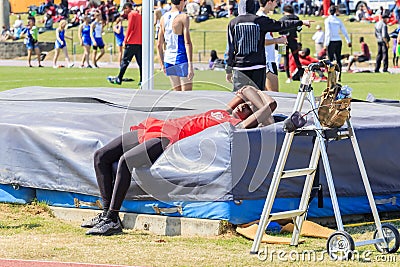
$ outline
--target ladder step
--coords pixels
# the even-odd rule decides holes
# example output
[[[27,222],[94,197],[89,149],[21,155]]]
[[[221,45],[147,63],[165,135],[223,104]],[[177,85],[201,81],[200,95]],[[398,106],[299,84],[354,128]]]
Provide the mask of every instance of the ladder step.
[[[292,210],[281,212],[274,213],[270,214],[269,220],[276,220],[280,219],[293,218],[301,215],[305,213],[306,212],[305,210],[301,210],[297,209],[298,210]]]
[[[285,178],[296,177],[308,175],[313,173],[317,169],[313,168],[302,168],[304,169],[299,169],[289,170],[283,171],[282,174],[281,178]]]

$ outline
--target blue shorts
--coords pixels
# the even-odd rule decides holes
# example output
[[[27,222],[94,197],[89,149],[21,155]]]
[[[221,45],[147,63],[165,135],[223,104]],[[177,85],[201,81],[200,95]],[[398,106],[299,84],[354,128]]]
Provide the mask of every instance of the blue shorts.
[[[35,43],[30,42],[26,43],[26,46],[27,50],[34,50],[35,48],[39,48],[39,46],[37,42]]]
[[[58,41],[55,41],[55,49],[61,49],[65,47],[66,46],[64,41],[64,44],[62,44]]]
[[[91,37],[87,38],[84,37],[82,41],[83,41],[83,45],[87,46],[91,46],[92,44],[92,42],[90,38]]]
[[[96,38],[95,36],[94,40],[95,39],[97,45],[95,47],[92,43],[93,47],[93,49],[97,50],[97,48],[103,49],[104,47],[105,46],[102,38]]]
[[[166,75],[169,76],[187,77],[188,73],[188,62],[176,65],[175,65],[167,63],[164,63],[164,65],[166,69]]]
[[[117,46],[120,46],[118,47],[123,46],[123,40],[124,42],[123,38],[122,40],[117,38],[116,41]]]

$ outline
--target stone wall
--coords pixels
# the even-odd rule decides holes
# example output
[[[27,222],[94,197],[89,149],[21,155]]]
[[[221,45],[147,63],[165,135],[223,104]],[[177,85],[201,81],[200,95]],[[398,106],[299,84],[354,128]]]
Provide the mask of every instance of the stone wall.
[[[0,42],[0,59],[11,59],[19,57],[27,56],[27,50],[25,44],[22,42]],[[39,42],[39,46],[42,52],[43,51],[50,51],[55,48],[54,47],[54,43],[52,42]]]

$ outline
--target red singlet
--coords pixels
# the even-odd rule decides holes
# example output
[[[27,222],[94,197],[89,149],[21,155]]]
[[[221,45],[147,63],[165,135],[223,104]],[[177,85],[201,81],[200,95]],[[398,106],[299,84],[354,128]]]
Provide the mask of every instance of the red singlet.
[[[242,120],[232,117],[226,110],[211,110],[204,113],[166,120],[160,120],[153,118],[149,118],[145,120],[137,125],[130,128],[131,131],[138,130],[138,138],[140,143],[150,139],[164,137],[169,139],[171,144],[179,140],[197,133],[205,129],[225,122],[229,122],[233,125],[238,125]]]

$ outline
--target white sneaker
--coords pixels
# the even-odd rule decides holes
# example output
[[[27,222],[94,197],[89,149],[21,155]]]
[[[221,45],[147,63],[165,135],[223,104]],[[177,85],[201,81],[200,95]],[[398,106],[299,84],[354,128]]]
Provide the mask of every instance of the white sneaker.
[[[292,81],[289,77],[286,81],[286,83],[291,83]]]
[[[74,65],[74,63],[70,63],[68,66],[68,68],[72,68]]]

